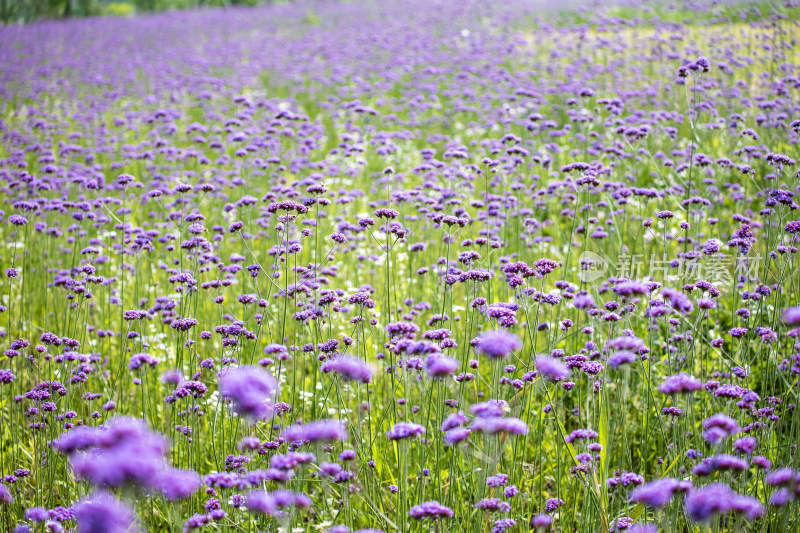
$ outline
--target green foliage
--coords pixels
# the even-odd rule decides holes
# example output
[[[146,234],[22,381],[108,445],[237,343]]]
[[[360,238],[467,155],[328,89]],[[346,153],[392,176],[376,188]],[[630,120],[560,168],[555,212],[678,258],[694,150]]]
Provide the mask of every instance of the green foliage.
[[[131,16],[137,13],[162,11],[203,7],[253,6],[263,3],[274,3],[270,0],[120,0],[116,1],[108,0],[0,0],[0,22],[5,24],[16,23],[26,23],[44,19],[58,19],[71,17],[104,16]],[[319,24],[319,18],[309,11],[309,22],[313,24]],[[317,22],[311,22],[312,18]]]
[[[305,22],[311,25],[318,25],[322,22],[319,16],[310,8],[306,10]]]
[[[136,7],[132,4],[124,2],[113,2],[104,7],[103,14],[109,16],[133,16],[136,12]]]
[[[102,9],[99,0],[0,0],[0,19],[3,23],[18,22],[29,22],[43,18],[59,18],[92,16],[102,14]]]

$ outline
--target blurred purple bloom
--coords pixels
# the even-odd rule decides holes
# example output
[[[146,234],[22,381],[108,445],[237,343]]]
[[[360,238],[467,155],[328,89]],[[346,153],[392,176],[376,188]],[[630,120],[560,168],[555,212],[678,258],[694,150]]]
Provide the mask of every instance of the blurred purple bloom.
[[[507,357],[512,351],[522,349],[522,343],[516,335],[502,330],[493,330],[482,334],[478,337],[476,346],[479,352],[482,353],[491,359],[501,359]]]
[[[223,397],[232,401],[238,413],[257,420],[268,417],[273,413],[275,400],[278,393],[278,384],[269,372],[257,366],[242,366],[225,373],[220,379],[220,390]]]
[[[322,420],[289,426],[283,432],[283,437],[289,441],[296,442],[318,442],[345,441],[347,438],[347,432],[344,423],[338,420],[329,419],[331,420]]]
[[[565,380],[569,378],[570,374],[568,367],[558,359],[543,355],[537,355],[535,360],[536,368],[542,377],[546,380],[556,382]]]
[[[341,355],[325,362],[321,365],[321,370],[326,373],[334,373],[340,375],[344,381],[357,381],[363,383],[370,383],[372,379],[372,371],[368,364],[356,357],[345,355]]]
[[[132,510],[111,494],[100,490],[89,495],[73,506],[78,533],[132,533],[138,530],[135,526],[135,516]]]
[[[703,487],[692,489],[687,495],[685,501],[686,510],[693,522],[707,522],[716,514],[739,513],[751,520],[758,518],[763,512],[763,506],[759,501],[751,497],[739,495],[723,483],[713,483]]]
[[[423,520],[427,518],[435,520],[441,518],[446,518],[454,516],[454,512],[449,508],[441,504],[437,501],[429,501],[418,505],[413,506],[409,512],[409,516],[418,520]]]

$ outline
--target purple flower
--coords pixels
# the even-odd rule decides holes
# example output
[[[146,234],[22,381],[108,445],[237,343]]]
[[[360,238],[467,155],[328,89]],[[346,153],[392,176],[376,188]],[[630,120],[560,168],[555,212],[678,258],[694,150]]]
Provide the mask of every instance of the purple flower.
[[[441,431],[447,431],[461,426],[468,421],[467,417],[461,412],[456,413],[452,413],[446,417],[441,426]]]
[[[622,531],[627,531],[633,524],[633,520],[629,517],[621,517],[609,523],[609,533],[618,533]]]
[[[48,520],[49,516],[46,509],[37,506],[26,509],[24,515],[26,519],[36,523],[41,522]]]
[[[261,491],[253,491],[246,495],[246,499],[245,506],[251,511],[272,516],[280,516],[286,510],[292,507],[299,509],[310,507],[313,503],[305,494],[292,492],[292,491],[281,489],[273,492]]]
[[[782,507],[787,504],[793,495],[787,488],[778,488],[770,497],[769,502],[770,506],[777,507]]]
[[[479,352],[482,353],[491,359],[501,359],[507,357],[511,352],[522,348],[522,343],[516,335],[502,330],[493,330],[482,334],[477,340],[476,346]]]
[[[670,395],[675,394],[682,394],[694,392],[702,388],[702,382],[699,380],[685,373],[680,373],[669,377],[657,388],[661,393]]]
[[[668,288],[664,288],[662,291],[662,295],[666,297],[671,307],[684,314],[691,313],[694,307],[690,299],[680,292],[676,290]]]
[[[621,485],[624,487],[631,485],[640,485],[644,483],[644,477],[635,473],[622,471],[618,476],[610,477],[607,482],[608,486],[611,488]]]
[[[735,338],[740,338],[744,336],[748,331],[748,329],[743,327],[735,327],[731,329],[730,328],[729,333],[730,335]]]
[[[108,428],[94,428],[82,427],[64,434],[52,444],[55,449],[70,456],[70,463],[77,477],[88,480],[98,486],[117,487],[130,483],[150,488],[156,483],[166,466],[164,455],[167,449],[167,442],[163,437],[150,431],[142,420],[123,417],[117,417],[110,422]]]
[[[398,422],[385,435],[391,440],[399,440],[422,435],[427,431],[424,426],[415,423],[407,422]]]
[[[552,523],[552,518],[547,514],[537,514],[532,517],[530,521],[530,527],[538,529],[545,529],[549,528]]]
[[[564,438],[565,442],[572,443],[577,440],[582,441],[588,439],[594,439],[598,438],[599,434],[595,431],[590,429],[578,429],[573,431]]]
[[[573,299],[573,304],[575,308],[583,310],[588,309],[595,307],[595,303],[593,297],[589,294],[580,294]]]
[[[613,369],[615,369],[622,365],[629,364],[635,362],[636,358],[635,354],[629,351],[620,351],[611,355],[608,360],[608,366]]]
[[[344,441],[347,439],[347,432],[344,423],[338,420],[329,419],[316,421],[305,424],[298,424],[287,427],[283,432],[283,437],[287,440],[293,442],[308,442],[312,443],[317,442]]]
[[[0,503],[5,504],[9,504],[13,503],[14,499],[9,490],[7,485],[0,483]]]
[[[499,498],[485,498],[474,505],[474,507],[485,511],[492,512],[500,511],[502,512],[506,512],[510,511],[510,503],[501,501]]]
[[[752,520],[763,514],[763,506],[759,501],[753,498],[737,494],[725,484],[719,483],[714,483],[689,491],[685,500],[686,511],[694,522],[706,522],[716,514],[740,513]]]
[[[451,357],[435,354],[427,356],[426,363],[427,372],[429,376],[434,379],[440,379],[448,377],[457,371],[460,364],[457,359]]]
[[[448,446],[452,446],[457,444],[467,439],[471,433],[471,429],[460,427],[452,429],[445,432],[444,439],[444,443]]]
[[[751,460],[752,464],[764,470],[769,470],[772,464],[770,460],[765,457],[761,456],[754,456]]]
[[[77,533],[125,533],[139,531],[135,526],[135,516],[132,510],[111,494],[100,490],[89,495],[72,507],[77,525]]]
[[[740,427],[737,421],[729,416],[722,413],[718,413],[706,419],[703,423],[704,432],[702,437],[712,444],[716,444],[725,438],[739,433]]]
[[[685,492],[691,488],[691,482],[680,481],[674,478],[665,478],[642,485],[633,490],[630,495],[630,501],[636,503],[641,503],[650,507],[659,508],[668,504],[676,491]]]
[[[782,314],[782,318],[785,323],[790,326],[795,326],[800,325],[800,306],[787,308]]]
[[[508,403],[503,400],[490,399],[487,401],[474,404],[470,407],[470,411],[477,416],[482,418],[493,417],[501,417],[509,408]]]
[[[503,518],[495,521],[491,530],[491,533],[504,533],[508,529],[513,528],[516,524],[516,520],[509,518]]]
[[[278,384],[269,372],[256,366],[242,366],[228,372],[223,375],[220,380],[220,389],[222,397],[232,401],[237,412],[245,416],[255,419],[264,419],[273,413],[275,399],[278,393]]]
[[[752,455],[754,452],[757,445],[757,439],[752,436],[746,436],[736,440],[733,444],[734,450],[738,453],[746,455]]]
[[[7,384],[12,383],[16,378],[12,371],[8,369],[0,369],[0,383]]]
[[[186,498],[190,496],[200,488],[202,483],[200,476],[195,471],[172,468],[168,468],[159,474],[158,478],[154,484],[167,500],[177,500]]]
[[[506,474],[499,473],[496,475],[487,477],[486,482],[487,485],[494,488],[502,486],[506,484],[508,480],[508,475]]]
[[[479,431],[490,434],[505,433],[509,433],[513,435],[526,435],[528,432],[528,426],[524,421],[518,418],[510,417],[476,417],[471,424],[471,429],[475,431]]]
[[[656,525],[648,524],[633,524],[625,533],[658,533],[659,529]]]
[[[568,367],[562,362],[560,360],[544,355],[537,355],[535,360],[536,368],[542,377],[546,380],[556,382],[565,380],[569,378],[570,374]]]
[[[784,485],[793,482],[795,478],[795,471],[789,467],[783,467],[778,469],[771,471],[766,475],[764,480],[767,485]]]
[[[357,357],[346,355],[341,355],[322,364],[321,370],[326,373],[332,372],[341,376],[344,381],[357,381],[363,383],[370,383],[372,379],[372,370],[367,364]]]
[[[455,516],[453,510],[445,506],[434,500],[435,501],[428,501],[418,505],[413,506],[409,512],[409,516],[417,520],[431,519],[433,520]]]
[[[558,509],[558,508],[566,503],[563,500],[555,498],[551,498],[545,501],[545,512],[551,513]]]

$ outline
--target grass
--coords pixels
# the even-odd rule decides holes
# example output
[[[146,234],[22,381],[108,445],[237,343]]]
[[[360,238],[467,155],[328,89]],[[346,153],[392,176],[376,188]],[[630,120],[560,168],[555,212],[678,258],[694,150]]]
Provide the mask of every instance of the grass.
[[[76,421],[97,428],[119,414],[139,418],[172,442],[165,459],[173,466],[206,475],[226,471],[226,457],[246,455],[245,471],[267,470],[273,456],[301,449],[317,456],[288,482],[264,481],[244,489],[220,488],[170,503],[156,490],[129,485],[115,488],[147,531],[177,531],[214,496],[227,514],[205,528],[226,531],[324,531],[335,524],[392,531],[488,531],[510,517],[520,532],[555,499],[566,503],[549,511],[555,531],[610,531],[626,517],[671,531],[796,530],[798,503],[768,507],[774,489],[749,457],[745,472],[717,470],[707,477],[691,473],[701,462],[686,453],[734,454],[734,437],[713,446],[703,438],[703,420],[726,412],[759,441],[756,453],[778,466],[800,467],[792,446],[799,432],[791,330],[779,317],[800,295],[795,252],[769,257],[770,251],[797,243],[783,228],[797,215],[782,204],[767,218],[757,214],[772,188],[796,190],[795,164],[778,170],[762,157],[769,152],[796,156],[797,134],[779,124],[796,119],[795,87],[776,95],[776,80],[797,71],[796,27],[790,19],[766,25],[767,4],[719,6],[683,25],[688,10],[609,8],[603,14],[633,22],[601,27],[586,10],[553,13],[535,26],[526,18],[467,37],[447,31],[463,21],[432,15],[435,26],[416,30],[421,41],[438,32],[422,64],[393,62],[392,49],[368,50],[347,61],[373,62],[373,70],[344,69],[323,47],[302,57],[277,56],[284,71],[215,61],[222,44],[197,42],[211,94],[200,100],[190,55],[176,60],[186,84],[166,93],[153,71],[143,66],[134,82],[143,85],[116,98],[99,98],[108,86],[87,84],[75,68],[64,70],[65,90],[48,76],[43,90],[35,77],[3,73],[12,98],[1,105],[4,219],[15,213],[27,216],[27,225],[2,224],[3,267],[19,270],[2,285],[4,344],[23,338],[31,344],[1,359],[16,379],[0,386],[2,475],[24,467],[31,472],[10,483],[15,501],[3,507],[3,530],[22,522],[43,530],[24,516],[28,506],[68,507],[96,490],[95,483],[75,478],[71,459],[48,445]],[[717,480],[765,505],[764,515],[750,521],[735,513],[697,524],[678,495],[662,510],[628,501],[635,484],[667,477],[693,481],[697,488]],[[757,238],[747,258],[760,269],[740,286],[718,279],[716,307],[703,313],[687,255],[714,237],[723,244],[718,259],[734,258],[737,249],[724,245],[741,226],[749,218]],[[220,376],[237,366],[260,364],[274,375],[290,412],[255,423],[241,416],[220,396]],[[440,428],[445,416],[469,409],[491,398],[502,401],[503,417],[524,421],[526,434],[474,432],[459,446],[445,446]],[[453,357],[473,379],[430,379],[425,358],[386,333],[388,323],[414,322],[418,340],[442,327],[456,344],[430,340],[418,346]],[[613,293],[627,256],[646,257],[644,277],[676,290],[693,303],[693,312],[682,312],[659,289],[633,300]],[[230,505],[232,495],[283,487],[312,497],[312,509],[271,516]],[[290,424],[332,418],[346,423],[347,441],[292,446],[278,437]],[[335,40],[328,7],[298,10],[287,26],[310,40],[316,31],[331,32],[331,46],[361,37],[356,27],[377,24],[366,15]],[[603,362],[599,369],[577,363],[566,387],[533,374],[537,354],[560,354]],[[354,382],[322,371],[321,360],[351,353],[374,369],[371,384]],[[491,360],[473,346],[473,340],[490,329],[509,330],[523,342],[503,360]],[[617,369],[608,367],[609,343],[625,334],[641,339],[649,356]],[[714,393],[714,380],[758,393],[757,409],[774,409],[777,422]],[[208,386],[208,393],[165,402],[177,387],[161,380],[163,372],[174,369]],[[682,371],[708,385],[693,396],[666,396],[657,390],[666,377]],[[52,413],[36,401],[13,399],[50,379],[66,385]],[[248,61],[261,61],[254,36],[267,10],[226,37],[236,48],[251,46]],[[555,271],[514,284],[508,263],[557,260]],[[408,515],[414,506],[433,499],[453,510],[454,518],[418,521]],[[675,85],[677,67],[701,54],[711,57],[712,71]],[[578,161],[599,162],[598,184],[583,185],[561,167]],[[402,420],[423,425],[425,437],[389,441],[385,433]],[[519,305],[508,328],[474,299]],[[601,278],[587,279],[579,261],[590,252],[609,264]],[[44,355],[34,349],[47,331],[80,342],[78,349],[49,344]],[[264,210],[273,201],[312,199],[307,213]],[[490,281],[446,283],[451,271],[490,270]],[[696,166],[696,153],[752,166],[752,175],[720,163]],[[375,210],[392,207],[405,232],[389,232]],[[485,481],[502,472],[520,493],[510,498]],[[474,507],[486,497],[508,502],[510,511],[490,513]],[[160,361],[152,368],[128,369],[132,354],[147,353]],[[353,477],[339,482],[323,474],[323,463],[337,463]],[[395,19],[383,35],[397,46],[407,42]],[[313,59],[320,69],[296,84],[297,67]],[[290,358],[266,362],[265,348],[281,344]],[[247,454],[236,446],[246,436],[257,437],[261,451]],[[192,230],[207,238],[208,249],[184,247]],[[650,299],[667,300],[664,318],[650,318]],[[360,290],[368,291],[375,307],[347,303]],[[768,297],[744,300],[742,292],[773,285]],[[593,296],[595,312],[574,306],[577,294]],[[173,320],[190,316],[199,323],[186,331],[175,329]],[[250,335],[219,334],[215,328],[240,324]],[[641,140],[616,128],[650,125]],[[596,431],[597,437],[573,441],[568,436],[580,428]],[[651,258],[675,260],[678,264],[648,271]],[[776,331],[776,342],[761,342],[758,326]],[[642,476],[630,485],[613,485],[625,472]],[[147,310],[142,320],[124,320],[123,311]],[[695,195],[712,201],[709,206],[680,204]],[[728,332],[736,326],[749,329],[741,342]],[[132,185],[114,185],[123,172],[135,177]],[[462,218],[451,226],[435,217],[436,213]],[[740,135],[744,127],[757,129],[760,141]],[[685,411],[673,420],[662,413],[670,406]],[[88,185],[87,176],[103,177],[103,188]],[[480,256],[473,263],[458,256],[470,249]],[[655,197],[630,191],[634,187],[667,194]],[[265,303],[241,303],[236,299],[251,294]],[[462,144],[467,157],[444,155]],[[326,193],[307,193],[311,184],[324,184]],[[33,52],[34,63],[59,62]],[[736,128],[728,127],[732,113],[743,115]],[[701,254],[697,264],[708,270],[712,262]],[[741,63],[726,74],[718,63]],[[576,96],[582,87],[593,87],[593,96]],[[85,148],[73,154],[63,149],[72,143]],[[179,183],[192,184],[191,192],[176,192]],[[468,11],[472,21],[493,14]],[[335,290],[333,305],[318,300]],[[434,148],[436,165],[421,150]],[[355,110],[354,100],[377,114]],[[625,108],[601,101],[618,97]],[[356,460],[338,459],[351,448]],[[255,278],[244,267],[259,265]],[[330,240],[341,231],[345,244]]]

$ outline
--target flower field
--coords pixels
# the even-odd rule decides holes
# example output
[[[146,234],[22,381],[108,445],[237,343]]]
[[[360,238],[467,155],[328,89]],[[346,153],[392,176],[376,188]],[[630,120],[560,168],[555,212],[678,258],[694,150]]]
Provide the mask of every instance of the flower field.
[[[800,280],[798,194],[800,190],[800,3],[570,3],[409,0],[405,2],[310,2],[0,26],[0,532],[522,532],[686,532],[797,531],[800,527]]]

